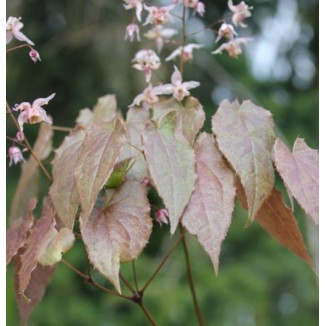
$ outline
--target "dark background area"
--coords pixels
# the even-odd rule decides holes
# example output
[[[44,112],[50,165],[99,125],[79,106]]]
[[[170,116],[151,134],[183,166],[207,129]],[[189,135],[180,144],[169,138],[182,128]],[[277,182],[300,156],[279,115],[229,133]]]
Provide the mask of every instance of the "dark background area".
[[[132,20],[132,11],[124,11],[122,1],[112,0],[42,0],[11,0],[7,5],[7,16],[23,17],[24,33],[36,43],[36,48],[41,54],[42,62],[33,65],[28,56],[28,50],[22,49],[7,55],[7,101],[11,105],[56,93],[54,100],[45,108],[52,117],[55,125],[72,127],[80,109],[93,106],[99,97],[109,93],[116,94],[119,107],[124,113],[134,97],[144,89],[145,83],[142,73],[131,68],[131,60],[137,50],[154,45],[144,37],[141,43],[123,42],[125,27]],[[192,92],[204,106],[207,117],[206,130],[210,129],[210,119],[222,99],[249,99],[273,113],[278,134],[291,148],[297,136],[304,138],[310,147],[318,148],[318,0],[294,0],[262,1],[247,1],[253,8],[252,16],[246,20],[249,28],[237,30],[240,35],[255,38],[246,47],[244,54],[237,59],[229,58],[226,53],[214,56],[209,53],[216,49],[213,33],[207,31],[190,38],[189,42],[205,44],[205,48],[194,52],[194,63],[186,65],[185,80],[199,80],[202,86]],[[193,237],[188,237],[195,281],[201,308],[207,325],[230,326],[283,326],[294,325],[303,326],[318,325],[318,281],[307,265],[265,233],[256,222],[245,229],[246,213],[237,205],[229,232],[223,244],[218,275],[215,275],[209,259]],[[91,288],[64,266],[60,264],[42,302],[32,314],[30,326],[146,325],[147,321],[137,306]],[[180,247],[172,256],[146,293],[145,302],[160,325],[197,325],[186,275],[183,253]],[[144,284],[176,237],[170,238],[169,227],[156,225],[148,246],[136,262],[140,285]],[[205,1],[207,13],[203,20],[191,17],[188,23],[189,34],[198,31],[223,17],[228,17],[227,1]],[[296,204],[294,212],[318,269],[318,232]],[[12,270],[10,266],[7,273],[7,325],[18,325],[18,315],[13,293]],[[20,173],[20,165],[7,169],[7,213]],[[86,270],[86,258],[82,247],[78,243],[73,250],[64,256],[81,270]],[[158,74],[162,81],[168,82],[174,65],[163,61]],[[32,141],[36,137],[38,126],[26,126],[26,134]],[[130,264],[124,264],[121,272],[132,282],[132,269]],[[161,58],[166,58],[176,47],[170,43],[162,51]],[[55,132],[54,148],[59,147],[65,133]],[[15,130],[8,119],[7,135],[14,136]],[[8,47],[19,43],[12,41]],[[279,189],[284,185],[278,180]]]

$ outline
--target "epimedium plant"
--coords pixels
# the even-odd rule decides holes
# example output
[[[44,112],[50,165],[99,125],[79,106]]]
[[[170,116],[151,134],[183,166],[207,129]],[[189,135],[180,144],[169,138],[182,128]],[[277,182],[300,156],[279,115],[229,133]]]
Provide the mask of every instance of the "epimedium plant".
[[[138,304],[151,324],[158,325],[143,301],[146,290],[176,247],[182,242],[186,258],[186,267],[198,325],[205,325],[197,299],[185,234],[189,233],[195,236],[211,260],[217,275],[221,246],[231,224],[236,197],[248,212],[247,226],[254,222],[260,223],[263,229],[303,260],[313,269],[312,261],[307,251],[302,235],[291,210],[284,202],[280,191],[275,186],[275,170],[280,174],[291,201],[295,199],[318,226],[318,151],[308,147],[302,138],[297,138],[292,151],[274,134],[273,114],[249,101],[222,101],[212,119],[212,134],[201,131],[206,118],[204,109],[198,99],[191,96],[189,91],[200,86],[199,81],[183,81],[185,64],[192,61],[194,49],[203,51],[204,45],[189,42],[186,27],[188,15],[205,15],[205,4],[197,0],[172,1],[169,6],[153,6],[141,0],[124,0],[123,5],[135,15],[126,29],[125,40],[141,40],[140,26],[145,11],[147,15],[143,25],[152,27],[142,35],[154,42],[156,51],[146,48],[138,51],[132,61],[133,67],[143,73],[147,84],[142,93],[136,96],[129,108],[125,119],[118,109],[114,94],[100,97],[94,108],[81,110],[73,128],[53,126],[52,120],[43,108],[56,94],[12,106],[7,103],[7,113],[17,128],[16,137],[8,137],[13,143],[8,152],[10,166],[22,162],[22,171],[10,214],[10,226],[7,232],[7,265],[13,260],[16,297],[22,325],[26,324],[33,309],[41,300],[59,262],[64,264],[89,284],[100,290]],[[150,188],[155,188],[165,206],[155,208],[154,223],[169,224],[171,236],[180,230],[180,234],[142,289],[135,287],[120,273],[120,264],[131,261],[135,273],[134,261],[150,243],[153,221],[148,194]],[[235,28],[246,28],[244,20],[252,15],[252,9],[244,1],[234,5],[231,0],[227,3],[232,14],[207,27],[217,34],[216,42],[223,42],[212,54],[227,51],[228,55],[235,58],[242,53],[241,45],[248,43],[251,38],[239,38]],[[89,263],[113,285],[114,290],[96,282],[90,273],[81,271],[62,258],[63,253],[73,249],[75,241],[81,241],[87,252]],[[8,49],[6,53],[26,47],[30,49],[29,56],[35,62],[40,61],[40,55],[33,47],[34,43],[21,32],[23,25],[20,18],[9,17],[7,24],[7,44],[14,38],[25,43]],[[152,84],[154,72],[162,66],[159,54],[166,43],[178,45],[165,61],[179,59],[179,65],[174,65],[170,83]],[[39,172],[44,173],[50,184],[47,195],[42,201],[42,213],[38,219],[33,215],[38,201],[36,181]],[[50,173],[42,163],[52,151],[52,137],[55,130],[65,131],[69,133],[55,152]],[[23,128],[24,124],[42,123],[34,147],[28,140]],[[181,43],[171,40],[179,31],[165,26],[177,18],[181,21]],[[120,282],[126,283],[132,295],[122,294]],[[30,157],[25,161],[22,152],[30,152]]]

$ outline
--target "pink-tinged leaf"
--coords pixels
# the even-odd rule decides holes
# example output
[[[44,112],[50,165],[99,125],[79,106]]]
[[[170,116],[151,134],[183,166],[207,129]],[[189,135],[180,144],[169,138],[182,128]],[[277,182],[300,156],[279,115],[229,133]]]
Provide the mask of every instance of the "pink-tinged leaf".
[[[188,97],[186,101],[185,106],[179,110],[176,123],[176,136],[183,138],[183,137],[187,140],[190,145],[192,145],[194,141],[196,136],[202,127],[204,123],[205,119],[205,113],[201,104],[196,98],[192,97]]]
[[[10,220],[22,217],[25,213],[27,209],[30,198],[38,197],[39,185],[38,187],[39,177],[39,168],[37,163],[31,155],[28,159],[22,166],[22,172],[12,202],[10,213]],[[41,161],[46,159],[50,153],[52,149],[52,139],[53,133],[52,126],[46,123],[42,123],[39,130],[38,136],[34,145],[33,150],[35,154]]]
[[[116,119],[108,122],[100,123],[95,123],[86,131],[86,135],[81,153],[74,174],[76,181],[76,185],[82,210],[82,221],[86,222],[87,219],[90,214],[100,190],[104,185],[112,172],[121,152],[121,149],[126,140],[125,135],[125,127],[120,119]]]
[[[79,130],[72,133],[72,134],[66,137],[60,147],[56,151],[55,157],[52,163],[52,169],[53,181],[49,193],[54,206],[60,219],[64,226],[73,229],[75,219],[79,204],[79,198],[75,182],[74,171],[79,161],[79,157],[81,153],[83,142],[85,138],[85,131]]]
[[[108,190],[109,201],[105,209],[94,208],[86,223],[81,222],[81,231],[84,242],[86,246],[89,258],[95,268],[109,280],[120,293],[119,275],[120,263],[130,261],[138,257],[148,242],[152,228],[152,220],[150,217],[150,207],[147,199],[145,187],[136,181],[128,180],[121,187],[116,190]]]
[[[156,188],[164,203],[168,211],[171,225],[171,235],[175,232],[177,226],[180,218],[187,204],[194,189],[196,178],[194,152],[190,145],[179,140],[175,135],[175,130],[176,112],[170,112],[161,119],[157,128],[152,123],[147,126],[143,133],[143,141],[146,160],[148,164],[150,173]]]
[[[79,111],[79,114],[76,120],[76,123],[77,127],[81,127],[85,129],[89,127],[90,127],[93,122],[94,118],[94,113],[88,108],[86,108]]]
[[[6,233],[6,264],[8,265],[13,257],[17,254],[18,250],[24,245],[28,237],[28,233],[32,227],[34,222],[33,210],[35,209],[37,202],[36,198],[31,198],[27,210],[23,218],[14,219],[11,223],[10,227]]]
[[[287,207],[283,201],[281,192],[274,188],[270,196],[263,204],[257,214],[256,219],[267,233],[271,234],[277,241],[308,263],[311,268],[312,266],[312,262],[305,245],[302,235],[295,219],[290,208]],[[237,184],[237,196],[242,206],[247,210],[246,195],[239,181]]]
[[[18,282],[19,280],[18,293],[23,295],[29,284],[33,270],[36,268],[37,263],[37,259],[38,253],[44,242],[47,240],[49,233],[53,232],[55,225],[55,211],[48,207],[48,203],[44,201],[44,207],[42,217],[36,221],[31,231],[26,243],[26,249],[20,257],[21,264],[20,268],[18,272]]]
[[[216,274],[218,270],[219,258],[222,243],[226,235],[231,223],[235,195],[234,176],[233,171],[227,166],[221,153],[217,148],[215,140],[213,136],[206,133],[202,133],[197,140],[195,144],[195,152],[197,179],[194,191],[182,217],[182,224],[189,232],[197,236],[199,242],[208,254],[213,264]]]
[[[20,326],[26,326],[29,318],[32,312],[36,306],[42,299],[45,293],[45,291],[51,280],[55,270],[55,267],[45,267],[38,264],[34,270],[33,270],[29,284],[25,292],[25,296],[19,295],[19,280],[18,271],[21,269],[19,257],[15,257],[14,262],[16,299],[18,306],[20,318]]]
[[[128,111],[126,120],[127,138],[127,143],[123,148],[120,156],[119,161],[122,161],[129,158],[133,158],[134,162],[130,170],[126,174],[126,179],[137,180],[142,180],[148,177],[148,171],[147,164],[145,160],[142,152],[141,133],[145,128],[146,124],[149,119],[149,111],[141,108],[130,108]]]
[[[231,103],[225,100],[220,105],[212,120],[212,129],[216,137],[219,148],[239,176],[245,191],[249,209],[249,221],[252,222],[264,201],[269,197],[273,189],[275,176],[272,159],[272,149],[274,140],[273,121],[271,113],[264,109],[255,105],[249,101],[244,101],[241,106],[237,101]]]
[[[98,98],[97,102],[93,109],[94,115],[94,122],[100,122],[109,121],[116,117],[117,113],[117,103],[115,95],[114,95],[109,94],[102,97]]]
[[[152,121],[156,122],[157,123],[160,119],[162,117],[166,115],[170,112],[176,111],[176,112],[182,109],[182,104],[178,101],[172,97],[172,98],[167,99],[163,99],[156,103],[152,105],[153,111],[152,117]]]
[[[297,138],[294,145],[292,153],[280,139],[276,140],[273,151],[276,167],[282,178],[283,179],[287,189],[294,197],[312,220],[318,225],[319,221],[319,162],[318,151],[310,148],[303,139]]]

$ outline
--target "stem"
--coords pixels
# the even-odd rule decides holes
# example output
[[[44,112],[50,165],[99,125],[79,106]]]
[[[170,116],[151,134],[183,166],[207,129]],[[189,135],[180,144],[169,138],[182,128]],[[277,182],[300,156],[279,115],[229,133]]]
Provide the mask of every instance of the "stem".
[[[140,304],[139,302],[139,305],[150,322],[153,326],[157,326],[157,324],[153,317],[150,313],[146,306],[141,302]]]
[[[139,292],[138,287],[137,277],[136,272],[135,263],[133,259],[132,264],[132,266],[134,279],[136,291]]]
[[[54,130],[68,132],[72,132],[73,130],[73,128],[59,126],[55,126],[53,125],[50,127]]]
[[[192,272],[189,254],[187,245],[185,237],[183,237],[182,240],[183,247],[184,251],[187,268],[187,273],[189,285],[191,292],[194,305],[197,318],[198,322],[198,325],[203,326],[204,324],[203,318],[202,315],[198,302],[195,290],[194,282]]]
[[[119,276],[124,283],[133,294],[137,293],[136,292],[133,288],[132,286],[124,276],[120,273],[119,272]]]
[[[147,282],[143,288],[140,292],[143,293],[147,288],[163,266],[164,264],[176,248],[183,238],[185,234],[185,232],[183,232],[177,240],[172,246],[164,257],[163,259],[154,272]]]
[[[52,182],[52,179],[50,175],[47,171],[42,163],[38,158],[34,152],[25,134],[24,142],[26,146],[30,152],[34,159],[41,169],[50,182]],[[6,101],[7,112],[9,115],[12,121],[16,127],[18,131],[20,131],[20,127],[15,117],[12,112],[12,111],[8,103]]]
[[[184,47],[186,43],[187,39],[186,30],[186,7],[183,0],[183,4],[182,17],[182,50],[180,58],[181,58],[180,63],[179,70],[181,74],[182,75],[183,75],[184,69]]]
[[[85,274],[80,271],[64,259],[61,259],[61,262],[78,275],[83,278],[86,282],[99,289],[103,291],[119,297],[124,298],[130,300],[132,300],[132,298],[127,296],[122,295],[119,293],[115,291],[109,289],[99,284],[92,279],[91,276]]]
[[[23,45],[16,46],[12,48],[8,48],[10,49],[6,50],[6,53],[8,53],[16,50],[22,48],[27,47],[31,50],[33,50],[32,46],[31,46],[27,44],[21,44]]]

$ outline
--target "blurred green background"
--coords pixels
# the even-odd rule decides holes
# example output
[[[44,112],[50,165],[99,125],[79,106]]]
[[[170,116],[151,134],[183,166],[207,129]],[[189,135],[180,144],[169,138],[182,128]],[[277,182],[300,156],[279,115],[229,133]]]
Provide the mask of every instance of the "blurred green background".
[[[49,105],[47,111],[52,115],[55,125],[73,126],[80,109],[93,106],[97,98],[108,93],[116,94],[119,106],[123,112],[145,85],[142,73],[131,68],[131,60],[137,50],[154,45],[145,39],[140,43],[123,42],[125,27],[132,20],[132,12],[123,10],[122,1],[114,0],[11,0],[7,5],[7,16],[23,17],[24,33],[35,42],[42,59],[42,63],[32,64],[25,48],[7,55],[7,99],[10,105],[56,93],[56,97]],[[220,101],[226,98],[250,99],[273,113],[279,136],[291,147],[297,136],[304,137],[310,147],[318,148],[318,0],[290,0],[259,0],[246,2],[254,8],[252,17],[246,20],[249,28],[238,30],[240,36],[255,37],[245,48],[245,53],[236,60],[224,55],[213,56],[209,53],[215,49],[214,34],[208,31],[197,34],[188,41],[205,44],[205,49],[197,50],[193,63],[186,66],[185,80],[199,80],[202,86],[192,92],[204,106],[207,116],[206,130],[210,129],[210,119]],[[245,230],[246,212],[237,206],[229,232],[222,247],[219,272],[216,278],[209,259],[193,237],[187,237],[199,301],[207,325],[229,326],[293,326],[318,325],[318,281],[307,265],[265,233],[256,222]],[[62,326],[147,325],[148,323],[139,307],[91,288],[64,266],[60,264],[42,302],[33,313],[29,325],[46,326]],[[184,257],[180,246],[174,253],[146,293],[145,302],[159,325],[197,325],[186,275]],[[176,237],[170,238],[169,228],[156,225],[148,246],[136,263],[139,284],[144,284]],[[203,20],[190,16],[187,32],[193,33],[229,14],[226,1],[204,1],[207,13]],[[295,215],[318,269],[318,231],[305,217],[301,209],[295,204]],[[18,325],[18,314],[13,294],[12,267],[7,271],[7,325]],[[7,170],[7,213],[20,173],[20,166],[15,166]],[[85,255],[82,246],[78,245],[64,258],[82,270],[86,270]],[[168,82],[174,65],[163,62],[158,74],[162,81]],[[130,264],[124,264],[121,272],[132,282],[132,268]],[[26,133],[31,140],[35,139],[38,126],[26,126]],[[169,43],[160,55],[163,59],[174,50],[175,45]],[[58,131],[55,135],[54,146],[58,148],[65,134]],[[7,134],[14,137],[15,131],[8,119]],[[153,2],[152,4],[166,4],[170,1]],[[96,276],[100,282],[109,286],[104,280]],[[278,186],[283,187],[279,179]]]

